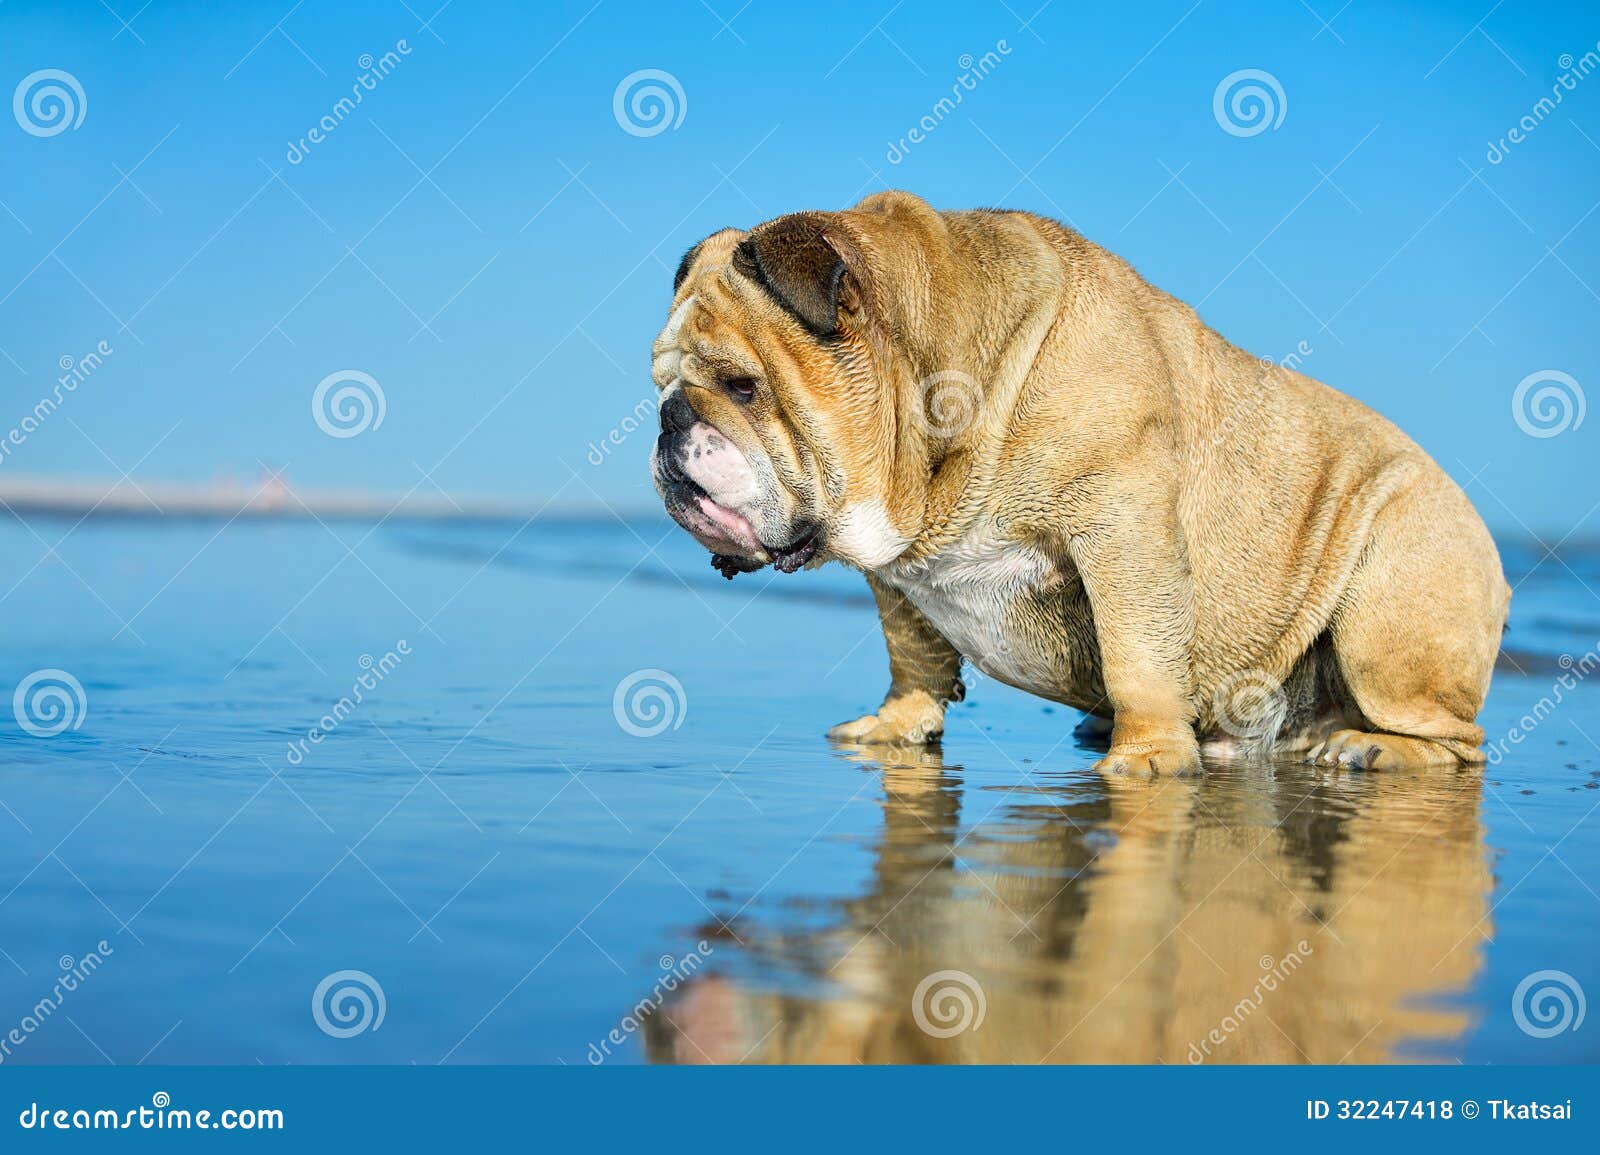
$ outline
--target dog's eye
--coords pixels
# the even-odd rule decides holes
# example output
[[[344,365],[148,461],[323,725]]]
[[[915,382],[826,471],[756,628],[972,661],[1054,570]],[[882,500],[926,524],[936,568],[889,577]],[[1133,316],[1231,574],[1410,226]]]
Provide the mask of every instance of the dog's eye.
[[[733,398],[741,403],[750,401],[755,394],[757,382],[755,378],[749,377],[737,377],[726,380],[724,384],[726,389]]]

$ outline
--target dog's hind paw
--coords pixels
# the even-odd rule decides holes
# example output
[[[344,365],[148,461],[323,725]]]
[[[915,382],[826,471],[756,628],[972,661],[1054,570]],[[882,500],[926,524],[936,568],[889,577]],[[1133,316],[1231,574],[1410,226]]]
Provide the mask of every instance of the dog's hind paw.
[[[1336,731],[1306,756],[1306,763],[1356,770],[1399,770],[1434,765],[1448,765],[1461,761],[1456,754],[1441,744],[1425,739],[1402,735],[1344,729]]]

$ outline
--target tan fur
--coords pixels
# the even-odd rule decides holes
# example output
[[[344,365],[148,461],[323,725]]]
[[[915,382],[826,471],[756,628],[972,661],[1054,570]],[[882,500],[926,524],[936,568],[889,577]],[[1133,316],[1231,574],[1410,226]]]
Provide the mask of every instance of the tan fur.
[[[1492,540],[1464,494],[1415,443],[1369,408],[1306,376],[1253,358],[1206,327],[1191,308],[1146,283],[1127,263],[1058,223],[1022,212],[938,212],[908,193],[876,194],[847,212],[803,214],[844,263],[837,336],[816,337],[763,285],[732,266],[740,242],[795,229],[796,217],[712,236],[699,248],[673,306],[695,300],[678,329],[657,340],[657,385],[680,383],[693,410],[774,481],[750,515],[766,541],[797,525],[821,525],[821,554],[866,569],[882,614],[893,678],[884,708],[837,731],[852,740],[921,740],[938,734],[937,711],[958,694],[959,657],[1035,693],[1114,720],[1103,771],[1182,772],[1198,767],[1197,739],[1231,734],[1227,696],[1242,678],[1282,689],[1293,709],[1277,740],[1323,761],[1374,767],[1482,760],[1476,716],[1485,696],[1510,596]],[[719,384],[732,375],[759,380],[756,398],[741,405]],[[940,409],[950,399],[971,402],[969,415]]]

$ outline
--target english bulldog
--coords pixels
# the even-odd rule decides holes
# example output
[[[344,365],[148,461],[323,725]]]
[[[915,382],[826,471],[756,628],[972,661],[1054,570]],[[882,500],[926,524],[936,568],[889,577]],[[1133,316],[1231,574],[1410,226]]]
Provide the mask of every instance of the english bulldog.
[[[771,565],[786,573],[835,559],[866,574],[887,640],[891,685],[878,711],[834,727],[829,737],[852,744],[937,741],[947,704],[962,698],[961,665],[1109,722],[1101,772],[1144,775],[1198,771],[1201,749],[1283,755],[1365,770],[1484,761],[1476,717],[1486,695],[1511,597],[1494,543],[1466,495],[1422,449],[1382,416],[1329,386],[1231,345],[1185,304],[1143,280],[1128,263],[1055,221],[1020,211],[937,211],[915,195],[886,191],[841,212],[794,212],[745,231],[723,229],[691,248],[677,270],[671,312],[652,349],[661,428],[650,469],[669,514],[713,553],[712,564],[727,577]]]

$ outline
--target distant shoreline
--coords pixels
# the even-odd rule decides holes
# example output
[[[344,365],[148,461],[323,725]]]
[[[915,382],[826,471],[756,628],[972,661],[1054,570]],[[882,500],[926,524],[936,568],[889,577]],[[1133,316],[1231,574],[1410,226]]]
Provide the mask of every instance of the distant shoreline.
[[[666,515],[657,505],[619,507],[598,499],[583,501],[439,496],[291,487],[272,474],[253,483],[227,479],[204,483],[142,483],[74,478],[43,478],[0,473],[0,513],[75,520],[218,521],[314,520],[370,523],[374,522],[512,524],[531,522],[622,522],[628,524],[666,524]],[[1496,541],[1549,548],[1538,535],[1521,528],[1490,527]],[[1600,534],[1561,539],[1561,553],[1569,556],[1600,551]]]
[[[302,520],[376,522],[382,521],[514,524],[532,521],[661,520],[662,514],[643,509],[617,509],[602,502],[568,502],[448,497],[413,493],[400,495],[359,491],[292,488],[270,475],[253,484],[229,480],[202,484],[112,482],[88,480],[0,477],[0,507],[17,515],[77,519],[160,520]]]

